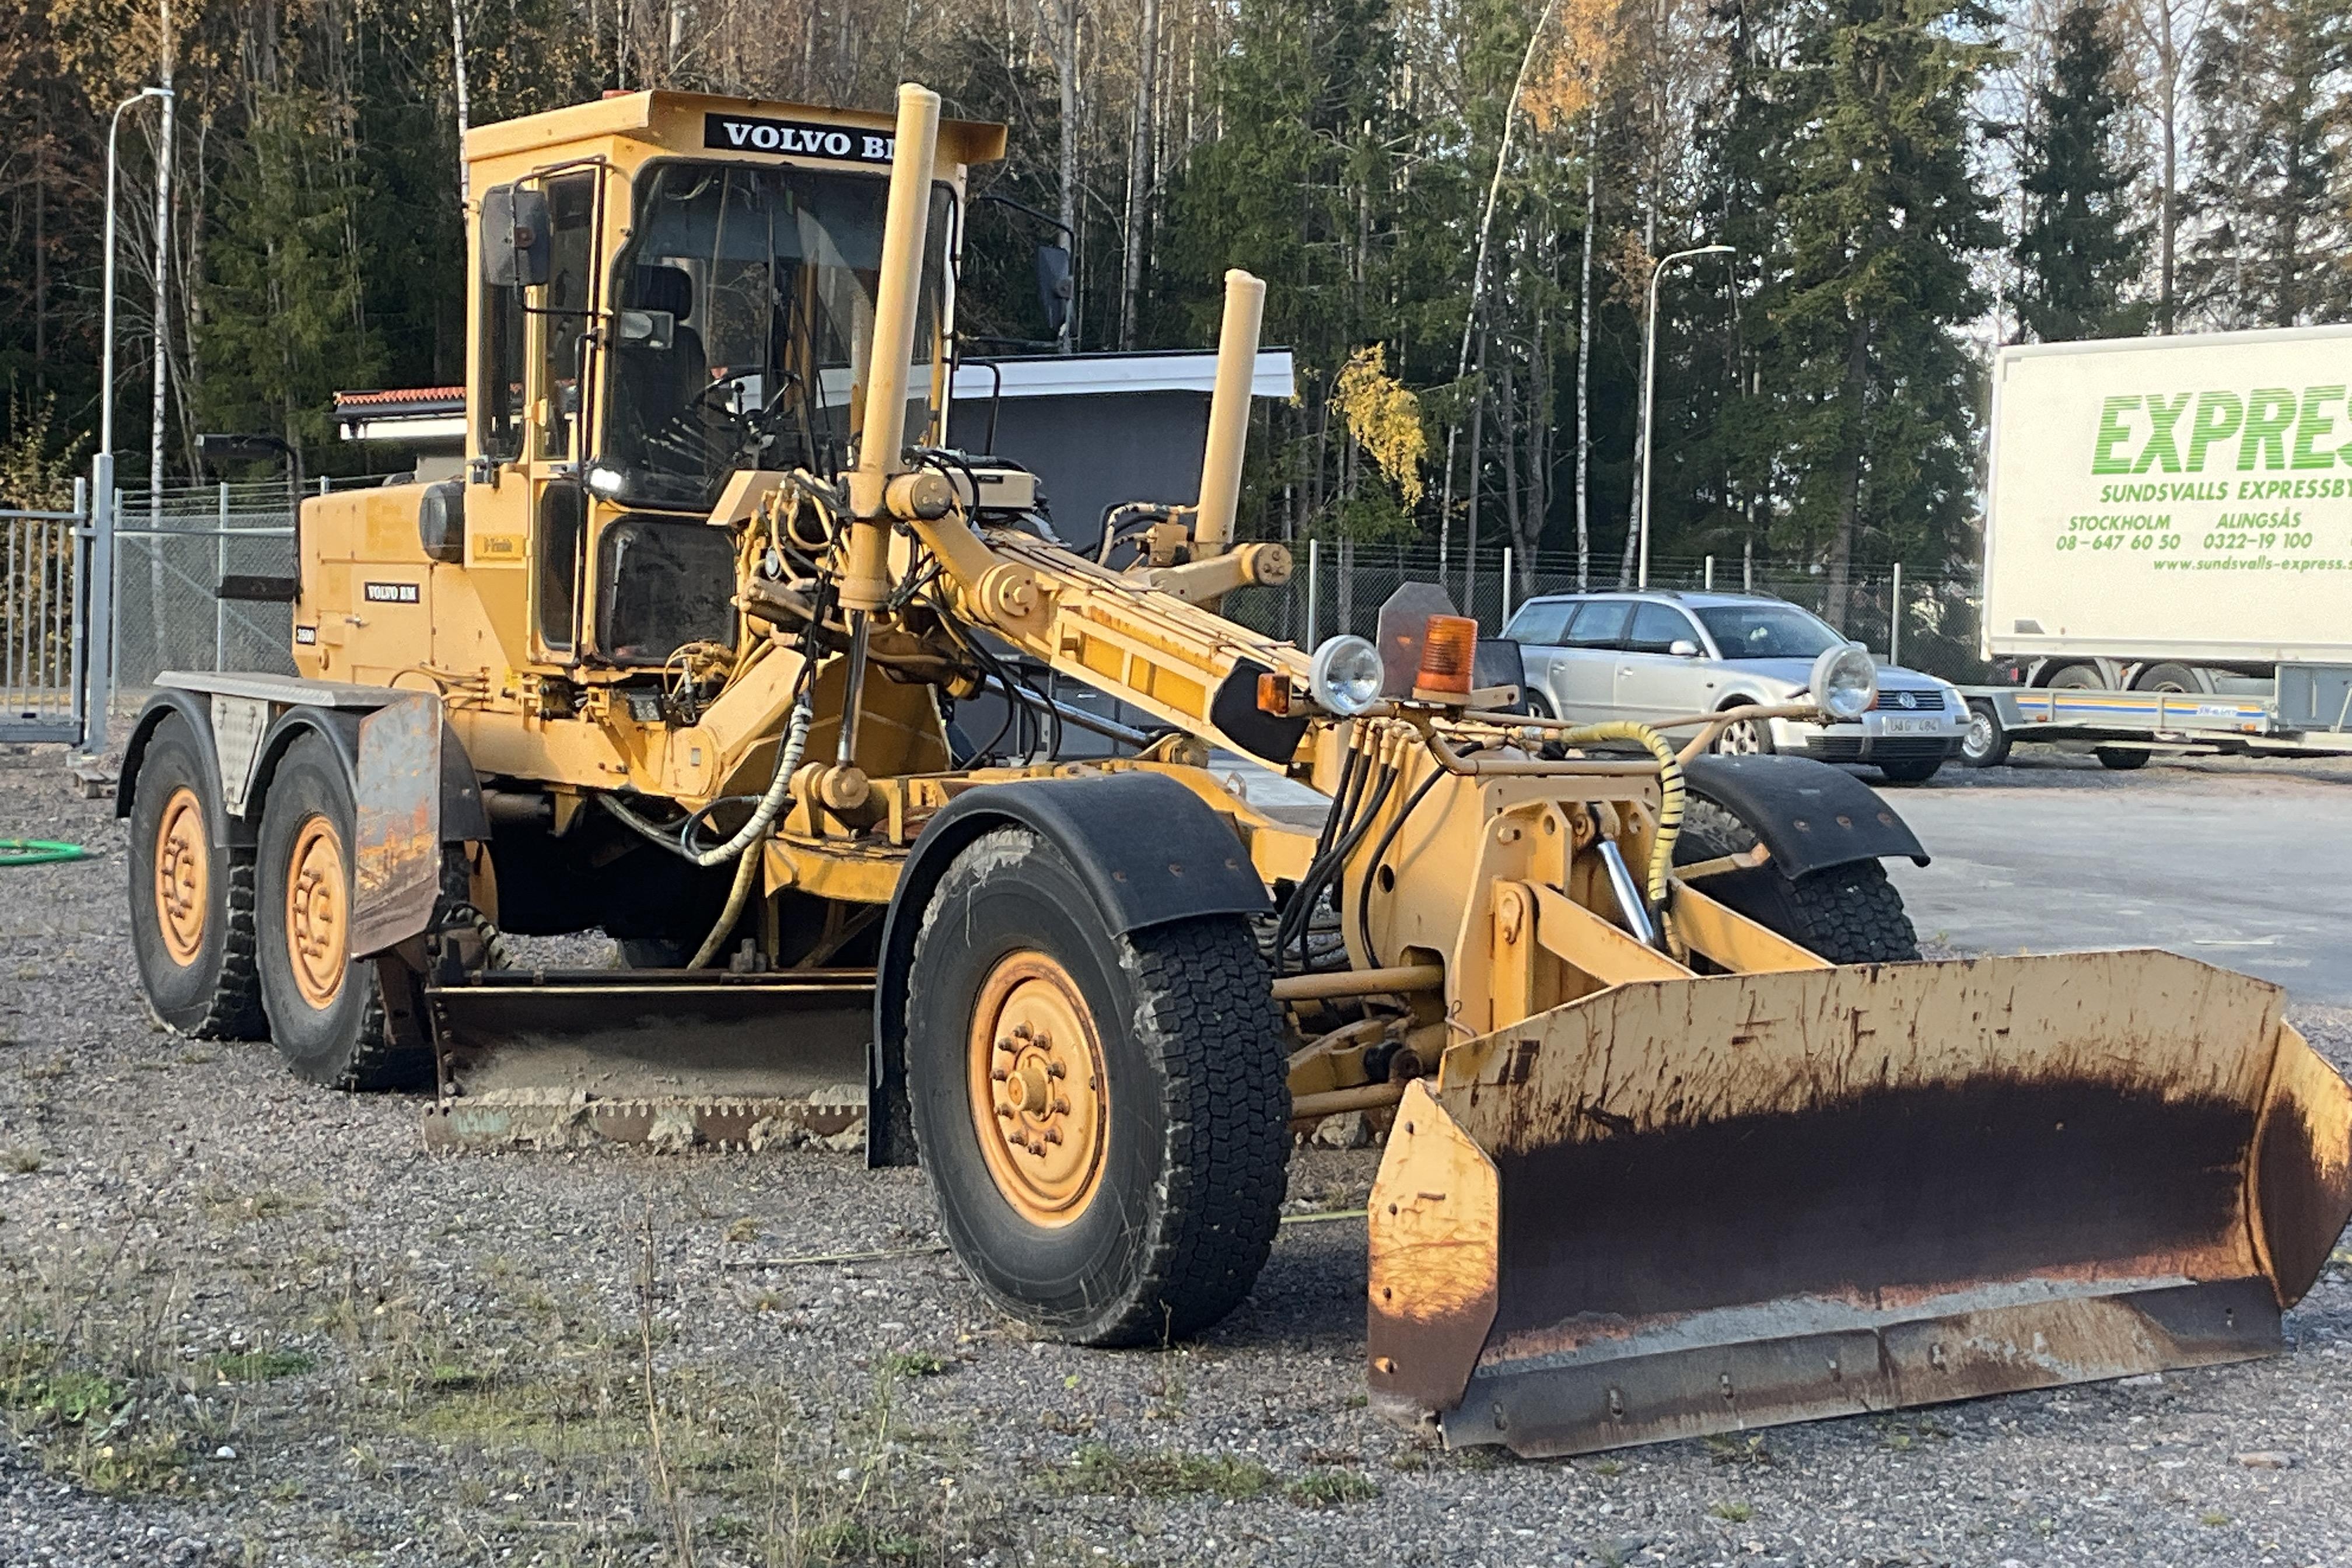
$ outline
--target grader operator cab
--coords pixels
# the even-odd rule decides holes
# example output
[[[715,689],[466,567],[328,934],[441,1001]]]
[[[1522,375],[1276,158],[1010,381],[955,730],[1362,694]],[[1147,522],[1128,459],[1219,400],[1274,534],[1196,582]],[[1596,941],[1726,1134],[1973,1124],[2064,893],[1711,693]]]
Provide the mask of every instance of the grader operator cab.
[[[862,1130],[871,1161],[926,1165],[949,1243],[979,1288],[1008,1312],[1077,1342],[1139,1345],[1213,1324],[1248,1292],[1274,1241],[1292,1131],[1344,1110],[1392,1118],[1369,1212],[1369,1383],[1383,1405],[1439,1421],[1448,1440],[1552,1454],[2264,1354],[2352,1211],[2352,1091],[2283,1021],[2274,987],[2155,951],[1925,963],[1879,858],[1922,852],[1897,816],[1850,775],[1802,760],[1704,756],[1722,715],[1580,729],[1517,712],[1510,671],[1432,589],[1391,603],[1380,635],[1301,649],[1217,615],[1220,595],[1288,573],[1280,547],[1232,542],[1262,286],[1232,273],[1201,494],[1141,499],[1146,549],[1118,572],[1060,545],[1024,472],[956,447],[946,423],[965,172],[1002,152],[1000,129],[940,121],[935,96],[907,87],[896,117],[641,92],[472,132],[470,465],[463,481],[340,493],[303,504],[292,677],[171,676],[138,724],[122,776],[139,968],[156,1013],[192,1034],[274,1039],[298,1073],[328,1086],[429,1089],[433,1140],[619,1138],[763,1144]],[[1150,716],[1111,760],[997,755],[948,722],[950,705],[987,694],[1078,723],[1020,672],[1041,665]],[[1209,765],[1213,747],[1249,754],[1330,798],[1318,829],[1270,818]],[[518,969],[506,937],[598,930],[618,940],[625,968]],[[1805,712],[1858,713],[1875,689],[1866,654],[1824,654]]]

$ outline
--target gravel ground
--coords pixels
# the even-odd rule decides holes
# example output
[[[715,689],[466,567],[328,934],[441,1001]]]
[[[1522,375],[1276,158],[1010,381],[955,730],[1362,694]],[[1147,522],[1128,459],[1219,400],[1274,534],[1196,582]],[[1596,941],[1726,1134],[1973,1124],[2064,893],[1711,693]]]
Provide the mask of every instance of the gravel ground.
[[[2288,1353],[2264,1363],[1548,1463],[1444,1451],[1370,1416],[1361,1397],[1362,1231],[1347,1220],[1286,1226],[1253,1300],[1202,1341],[1165,1352],[1097,1352],[1032,1342],[987,1313],[939,1250],[929,1194],[916,1172],[866,1173],[854,1155],[425,1155],[415,1100],[333,1095],[292,1084],[266,1047],[192,1043],[150,1026],[128,972],[121,840],[108,805],[70,798],[53,752],[0,756],[0,831],[90,844],[96,862],[0,873],[0,1563],[456,1563],[906,1562],[1988,1564],[2352,1563],[2352,1295],[2343,1257],[2287,1323]],[[1360,1203],[1372,1155],[1314,1149],[1293,1164],[1294,1211]],[[2352,1061],[2352,1013],[2298,1007],[2291,1016],[2340,1066]],[[2123,782],[2163,788],[2161,767]]]

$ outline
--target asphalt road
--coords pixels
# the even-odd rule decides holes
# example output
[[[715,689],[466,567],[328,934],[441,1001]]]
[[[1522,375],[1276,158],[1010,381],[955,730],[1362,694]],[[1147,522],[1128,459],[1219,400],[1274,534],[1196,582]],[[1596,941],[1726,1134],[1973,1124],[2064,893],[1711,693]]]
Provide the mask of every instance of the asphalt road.
[[[2108,773],[2088,759],[2045,754],[2017,765],[1971,773],[1950,769],[1927,787],[1885,791],[1935,858],[1928,868],[1889,862],[1923,941],[1964,951],[2008,952],[2150,944],[2275,982],[2298,1004],[2352,1005],[2352,763],[2158,762],[2135,773]]]

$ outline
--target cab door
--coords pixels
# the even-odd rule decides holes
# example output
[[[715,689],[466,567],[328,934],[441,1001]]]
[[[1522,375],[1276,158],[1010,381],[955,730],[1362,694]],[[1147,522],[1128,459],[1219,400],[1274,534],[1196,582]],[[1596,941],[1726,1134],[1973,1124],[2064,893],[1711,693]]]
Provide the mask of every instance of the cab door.
[[[580,476],[580,452],[592,414],[597,259],[598,172],[592,168],[515,182],[486,191],[478,209],[469,413],[466,566],[509,668],[570,664],[577,658],[588,506]]]

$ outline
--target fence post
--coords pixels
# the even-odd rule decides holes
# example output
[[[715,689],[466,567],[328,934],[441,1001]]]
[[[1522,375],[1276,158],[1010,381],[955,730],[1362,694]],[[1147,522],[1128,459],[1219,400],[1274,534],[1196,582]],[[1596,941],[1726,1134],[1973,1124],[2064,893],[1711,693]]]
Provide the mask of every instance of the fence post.
[[[1318,623],[1319,571],[1319,540],[1310,538],[1307,546],[1307,569],[1306,628],[1303,647],[1310,651],[1318,646]]]
[[[1899,561],[1894,564],[1890,607],[1890,637],[1888,663],[1899,664],[1899,642],[1903,612],[1902,584],[1902,567]]]
[[[1496,626],[1496,636],[1500,635],[1502,628],[1509,623],[1512,611],[1512,589],[1514,568],[1514,549],[1507,545],[1503,548],[1500,590],[1500,618]]]
[[[1703,586],[1706,591],[1712,592],[1714,587],[1715,556],[1710,553],[1704,558],[1704,567]]]
[[[1743,592],[1754,593],[1753,574],[1753,542],[1751,537],[1743,542]]]
[[[115,501],[113,454],[103,450],[93,457],[89,482],[89,578],[86,599],[88,617],[84,628],[87,649],[88,683],[84,694],[82,749],[86,753],[102,753],[109,744],[108,725],[112,696],[113,605]]]
[[[218,535],[216,541],[216,570],[215,582],[215,672],[226,668],[226,646],[227,624],[226,601],[219,596],[220,584],[226,578],[228,563],[229,487],[224,480],[218,486]]]

